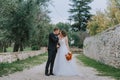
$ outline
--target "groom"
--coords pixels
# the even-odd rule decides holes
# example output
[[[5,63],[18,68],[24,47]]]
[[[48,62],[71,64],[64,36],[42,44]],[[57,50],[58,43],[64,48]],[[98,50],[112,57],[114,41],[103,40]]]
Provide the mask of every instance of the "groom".
[[[49,36],[48,51],[48,58],[45,69],[45,74],[46,76],[53,75],[54,75],[53,72],[54,61],[56,56],[58,44],[57,46],[58,42],[59,38],[58,40],[59,29],[58,28],[54,28],[54,29],[53,33],[50,33]],[[50,73],[48,73],[49,71],[49,66],[50,68]]]

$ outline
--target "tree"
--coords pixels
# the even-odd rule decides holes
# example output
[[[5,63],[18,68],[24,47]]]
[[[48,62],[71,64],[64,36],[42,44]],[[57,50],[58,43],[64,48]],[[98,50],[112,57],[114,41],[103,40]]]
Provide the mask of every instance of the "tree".
[[[4,31],[4,35],[2,32],[1,35],[3,34],[3,35],[7,41],[8,39],[14,43],[14,47],[13,51],[15,52],[19,50],[22,51],[23,51],[23,46],[27,43],[29,43],[30,38],[33,38],[31,37],[33,32],[38,29],[37,26],[42,25],[43,27],[46,26],[41,24],[44,24],[40,22],[44,22],[45,25],[45,20],[48,19],[49,19],[47,15],[47,12],[43,11],[44,10],[48,11],[45,9],[47,5],[47,2],[50,0],[0,0],[1,4],[0,2],[1,8],[0,6],[1,13],[0,11],[0,16],[3,16],[0,19],[0,31],[1,29],[3,33]],[[45,29],[42,28],[39,28],[41,32]],[[40,15],[40,14],[45,14],[41,16]],[[49,21],[47,22],[46,23],[46,24],[50,22]],[[0,37],[0,38],[4,39],[1,37]],[[1,41],[0,41],[0,42],[4,43]]]
[[[41,23],[37,26],[36,27],[31,37],[31,45],[33,50],[37,50],[40,49],[41,46],[47,46],[48,40],[48,35],[50,31],[49,28],[51,28],[52,29],[48,23],[50,23],[46,21],[48,20],[45,21],[40,21]]]
[[[110,27],[114,26],[120,23],[120,0],[109,0],[107,8],[108,9],[104,12],[97,11],[96,13],[97,14],[92,17],[91,18],[89,22],[88,23],[87,28],[89,32],[91,35],[95,35],[109,28]]]
[[[70,24],[68,23],[62,23],[60,22],[55,25],[61,30],[63,30],[63,29],[67,32],[69,32],[71,27],[70,28]]]
[[[110,19],[111,20],[111,24],[112,26],[116,25],[120,23],[120,0],[110,0],[108,4],[107,11],[106,10],[107,15]]]
[[[73,3],[69,5],[72,7],[69,11],[71,14],[71,15],[72,16],[68,17],[74,21],[74,24],[72,26],[73,30],[78,31],[78,30],[82,30],[85,31],[86,29],[87,23],[90,18],[92,15],[91,15],[89,10],[92,8],[88,5],[94,0],[69,0]]]
[[[10,18],[11,14],[10,16],[11,12],[11,11],[15,10],[16,7],[15,2],[17,1],[13,0],[0,0],[0,7],[1,5],[0,10],[0,17],[1,15],[0,20],[0,48],[1,50],[0,51],[4,52],[2,51],[6,52],[6,50],[7,44],[11,42],[10,39],[9,40],[7,36],[9,33],[6,29],[8,26],[12,18]]]
[[[94,15],[88,23],[87,28],[88,30],[91,35],[96,35],[96,34],[101,32],[107,29],[111,26],[111,21],[109,17],[104,13],[99,11],[97,11],[95,17]]]
[[[30,42],[32,49],[32,50],[36,50],[40,49],[41,46],[47,46],[48,40],[47,41],[48,37],[47,37],[49,33],[51,30],[49,30],[49,28],[53,29],[51,28],[49,22],[50,24],[50,19],[48,15],[49,12],[46,8],[47,5],[44,5],[44,7],[40,7],[40,9],[37,15],[37,19],[35,24],[36,24],[38,25],[34,26],[34,31],[32,33],[31,37]]]

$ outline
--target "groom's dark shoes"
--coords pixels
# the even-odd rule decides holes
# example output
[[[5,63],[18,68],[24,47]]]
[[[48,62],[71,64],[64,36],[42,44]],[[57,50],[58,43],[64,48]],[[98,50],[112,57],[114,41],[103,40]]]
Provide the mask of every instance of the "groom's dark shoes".
[[[50,76],[50,74],[46,73],[45,74],[46,76]]]
[[[55,75],[53,73],[47,74],[49,73],[45,73],[46,76]]]
[[[50,73],[50,75],[55,75],[52,73]]]

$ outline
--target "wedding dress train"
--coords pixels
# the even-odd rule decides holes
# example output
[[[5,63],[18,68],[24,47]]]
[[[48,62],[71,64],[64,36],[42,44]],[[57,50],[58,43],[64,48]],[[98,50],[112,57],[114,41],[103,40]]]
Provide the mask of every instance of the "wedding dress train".
[[[69,52],[67,46],[66,45],[65,38],[64,38],[60,40],[59,39],[60,47],[58,48],[58,52],[57,52],[55,60],[54,65],[53,71],[54,75],[59,76],[69,76],[78,75],[77,66],[76,65],[76,61],[73,59],[69,61],[67,61],[65,55]]]

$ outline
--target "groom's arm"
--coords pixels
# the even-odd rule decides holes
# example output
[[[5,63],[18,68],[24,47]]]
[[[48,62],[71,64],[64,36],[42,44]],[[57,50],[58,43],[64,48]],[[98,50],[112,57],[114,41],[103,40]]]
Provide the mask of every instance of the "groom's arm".
[[[58,36],[57,38],[54,34],[50,34],[50,38],[55,42],[58,42]]]

